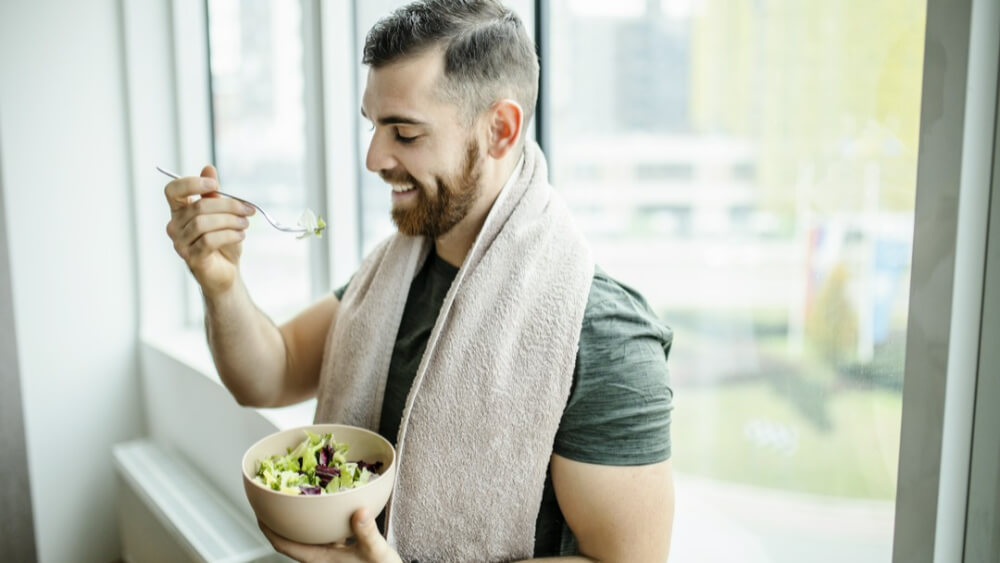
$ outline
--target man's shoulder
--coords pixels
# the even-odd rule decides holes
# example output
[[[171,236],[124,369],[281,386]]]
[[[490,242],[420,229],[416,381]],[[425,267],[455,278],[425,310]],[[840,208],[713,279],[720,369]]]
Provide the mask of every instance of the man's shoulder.
[[[660,320],[639,292],[611,277],[600,268],[596,268],[593,282],[581,329],[574,380],[570,403],[575,403],[588,394],[597,393],[595,400],[603,403],[610,399],[606,392],[609,385],[621,389],[628,388],[647,398],[660,395],[669,400],[667,360],[673,340],[673,331]],[[623,395],[620,399],[627,402],[636,398]]]
[[[609,339],[628,339],[638,337],[658,339],[663,341],[664,348],[668,349],[673,335],[671,329],[662,322],[639,291],[612,277],[599,266],[595,266],[595,270],[584,314],[581,335],[581,346],[589,339],[605,341]]]
[[[586,311],[590,314],[598,313],[602,308],[615,307],[639,308],[645,311],[649,309],[647,302],[639,291],[614,278],[599,266],[595,264],[593,277]]]
[[[659,319],[639,292],[612,277],[598,267],[595,271],[582,326],[573,385],[554,445],[554,453],[576,461],[604,465],[640,465],[658,462],[670,457],[670,416],[673,394],[669,384],[667,358],[672,340],[672,331]],[[615,449],[606,448],[609,443],[617,444]]]

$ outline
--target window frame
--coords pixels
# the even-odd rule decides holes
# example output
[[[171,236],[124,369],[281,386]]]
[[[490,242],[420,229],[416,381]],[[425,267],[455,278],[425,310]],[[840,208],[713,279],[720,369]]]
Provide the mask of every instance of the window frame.
[[[989,373],[992,366],[978,363],[986,262],[986,237],[995,141],[994,130],[997,107],[997,25],[1000,13],[990,0],[928,0],[915,218],[935,213],[935,221],[915,221],[903,396],[903,405],[893,550],[894,563],[977,561],[964,546],[973,539],[966,517],[968,500],[973,493],[969,479],[977,376]],[[922,346],[913,336],[920,332],[919,319],[939,318],[945,327],[932,346]],[[936,268],[947,282],[936,286],[925,282]],[[938,58],[932,50],[941,47],[946,57]],[[941,92],[940,99],[928,94]]]
[[[995,440],[991,436],[1000,415],[985,406],[1000,402],[1000,384],[993,375],[1000,371],[1000,350],[988,344],[1000,341],[1000,148],[1000,102],[997,93],[997,33],[1000,10],[991,0],[927,0],[927,43],[940,42],[948,62],[937,62],[925,54],[923,93],[940,87],[947,121],[933,121],[933,101],[923,96],[916,204],[918,212],[937,206],[943,197],[959,203],[943,217],[945,228],[916,221],[913,254],[913,278],[955,257],[944,273],[952,282],[929,293],[911,281],[908,335],[915,329],[915,317],[929,312],[932,303],[946,303],[945,364],[929,347],[907,346],[893,553],[893,561],[975,562],[997,557],[999,549],[989,532],[1000,528],[995,499],[1000,498]],[[204,452],[187,451],[177,436],[194,422],[165,414],[163,389],[178,397],[219,385],[199,327],[186,327],[183,312],[193,286],[160,227],[167,219],[161,191],[146,189],[164,184],[153,168],[156,163],[188,171],[212,160],[206,0],[123,1],[122,22],[125,41],[132,182],[135,186],[136,235],[139,247],[140,343],[148,433],[190,459]],[[359,152],[357,82],[354,55],[357,41],[356,2],[303,1],[306,79],[308,205],[328,211],[330,235],[311,251],[313,299],[346,281],[361,260],[360,177],[364,173]],[[549,77],[544,59],[549,11],[545,0],[516,2],[525,17],[523,4],[534,8],[532,28],[543,57],[537,116],[546,116]],[[243,409],[244,428],[264,422],[266,427],[280,428],[304,419],[308,407],[287,410]],[[200,468],[211,481],[228,483],[231,476],[224,463],[206,459]],[[534,132],[545,149],[553,151],[543,119],[536,119]],[[216,398],[222,412],[234,413],[224,392]],[[966,522],[985,518],[993,528],[971,528]],[[228,496],[238,504],[246,504],[236,488]],[[243,422],[226,425],[230,433]]]
[[[1000,561],[1000,515],[997,510],[1000,505],[1000,445],[995,437],[995,429],[1000,428],[1000,412],[994,406],[1000,402],[1000,379],[996,376],[1000,371],[1000,347],[995,346],[1000,340],[1000,143],[995,143],[993,149],[992,185],[982,312],[982,330],[979,343],[979,366],[975,404],[975,417],[973,422],[972,453],[970,461],[968,505],[965,520],[978,522],[978,526],[965,526],[965,562]],[[1000,96],[997,100],[994,140],[1000,133]]]

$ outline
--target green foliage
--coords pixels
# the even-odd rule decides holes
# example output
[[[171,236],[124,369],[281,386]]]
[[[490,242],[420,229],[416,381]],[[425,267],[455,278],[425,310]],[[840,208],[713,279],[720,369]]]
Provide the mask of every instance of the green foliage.
[[[705,477],[775,489],[833,496],[872,499],[893,499],[895,495],[902,397],[900,393],[886,390],[845,389],[826,393],[824,409],[829,420],[828,428],[822,428],[764,378],[754,381],[707,387],[678,389],[672,427],[672,459],[676,470]],[[754,439],[747,432],[756,426],[783,430],[795,438],[787,446]]]
[[[856,313],[847,293],[847,287],[850,277],[846,267],[841,264],[835,267],[824,281],[813,305],[807,313],[806,326],[807,340],[820,356],[835,366],[850,362],[855,358],[858,335],[858,322]]]

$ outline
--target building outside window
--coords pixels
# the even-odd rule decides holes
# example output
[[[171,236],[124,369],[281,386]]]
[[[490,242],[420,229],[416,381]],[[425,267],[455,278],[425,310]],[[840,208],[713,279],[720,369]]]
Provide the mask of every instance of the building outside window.
[[[550,4],[543,67],[549,88],[544,112],[553,182],[569,202],[607,273],[640,290],[676,335],[669,363],[675,396],[672,437],[679,503],[674,537],[676,561],[890,561],[892,546],[915,191],[925,7],[924,0],[878,0],[858,9],[841,2],[682,0],[598,2],[585,0],[556,0]]]

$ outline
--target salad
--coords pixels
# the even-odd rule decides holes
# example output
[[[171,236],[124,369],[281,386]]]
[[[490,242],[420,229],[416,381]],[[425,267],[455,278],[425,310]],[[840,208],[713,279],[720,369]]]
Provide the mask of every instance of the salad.
[[[305,209],[299,219],[296,225],[307,230],[296,238],[300,239],[312,236],[321,237],[323,232],[326,228],[327,224],[321,216],[317,216],[312,210]]]
[[[379,476],[382,465],[381,461],[371,464],[363,461],[349,462],[345,456],[349,448],[348,444],[336,442],[332,434],[326,433],[321,436],[305,429],[307,437],[294,448],[289,448],[286,455],[275,455],[259,461],[254,480],[268,488],[282,493],[296,495],[316,495],[333,493],[358,487]]]

